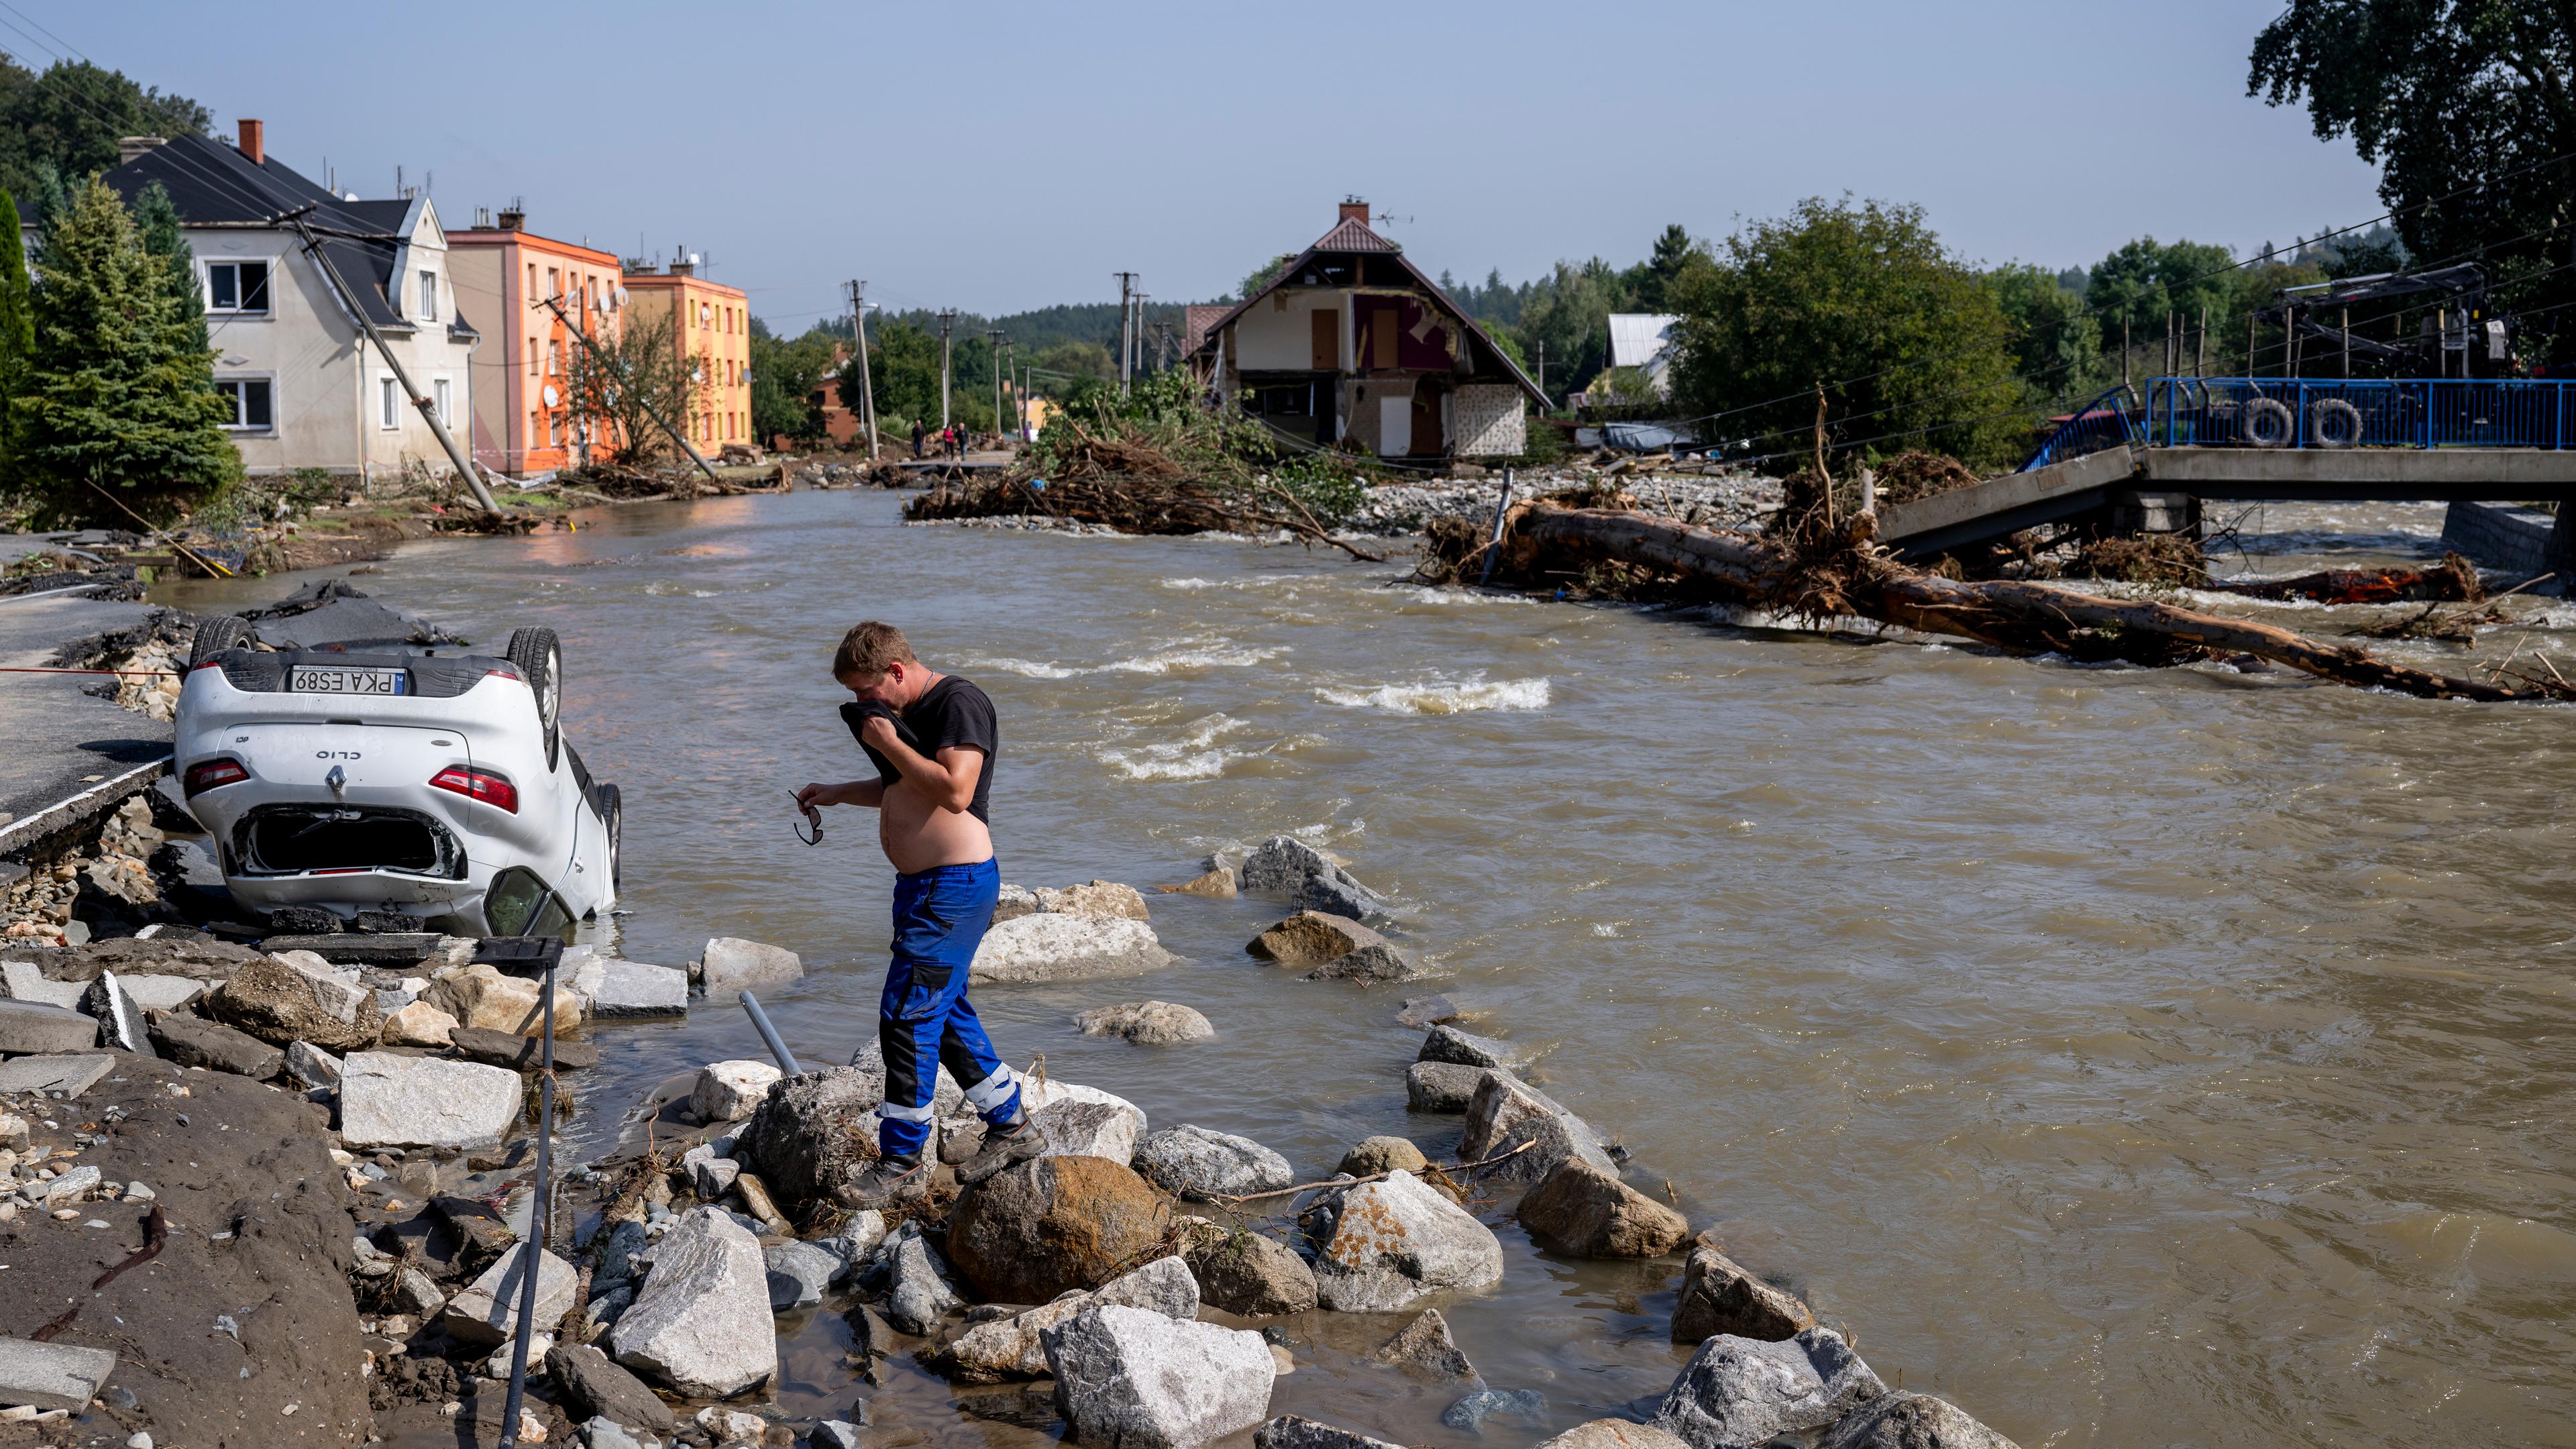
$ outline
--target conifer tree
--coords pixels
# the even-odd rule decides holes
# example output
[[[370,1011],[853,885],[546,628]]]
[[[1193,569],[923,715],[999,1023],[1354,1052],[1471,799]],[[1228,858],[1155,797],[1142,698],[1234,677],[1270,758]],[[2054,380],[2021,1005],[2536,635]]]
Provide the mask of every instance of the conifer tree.
[[[0,223],[5,223],[5,236],[0,236],[0,497],[12,491],[6,441],[7,400],[19,391],[32,348],[28,270],[13,196],[0,189]]]
[[[150,182],[136,195],[132,213],[145,250],[163,263],[177,310],[175,320],[193,350],[204,351],[210,347],[202,291],[195,277],[192,248],[185,237],[184,222],[160,181]]]
[[[166,260],[149,253],[117,193],[95,179],[75,189],[43,228],[30,310],[34,343],[21,388],[8,401],[15,482],[30,503],[38,526],[85,524],[131,527],[132,522],[102,491],[154,522],[167,522],[242,475],[239,455],[221,428],[230,411],[212,386],[213,353],[192,341],[189,314]]]

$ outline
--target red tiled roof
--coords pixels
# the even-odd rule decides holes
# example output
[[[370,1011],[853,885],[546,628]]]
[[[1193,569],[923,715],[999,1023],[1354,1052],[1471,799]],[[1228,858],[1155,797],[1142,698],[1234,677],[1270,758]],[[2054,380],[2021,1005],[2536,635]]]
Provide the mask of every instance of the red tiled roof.
[[[1401,247],[1379,235],[1357,219],[1344,219],[1309,248],[1317,252],[1399,252]]]

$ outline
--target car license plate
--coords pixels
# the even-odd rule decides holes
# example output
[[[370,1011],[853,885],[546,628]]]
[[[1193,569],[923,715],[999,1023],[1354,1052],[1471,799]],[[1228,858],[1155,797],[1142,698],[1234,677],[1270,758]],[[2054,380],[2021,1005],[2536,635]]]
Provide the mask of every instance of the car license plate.
[[[407,670],[387,669],[296,666],[290,670],[289,692],[392,696],[407,694]]]

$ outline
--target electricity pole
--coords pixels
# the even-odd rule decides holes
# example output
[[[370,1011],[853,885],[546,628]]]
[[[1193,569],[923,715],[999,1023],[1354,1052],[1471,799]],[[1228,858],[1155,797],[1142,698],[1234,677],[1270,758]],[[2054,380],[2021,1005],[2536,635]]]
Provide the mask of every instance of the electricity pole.
[[[866,433],[870,462],[876,461],[879,454],[879,442],[864,321],[866,307],[863,300],[864,281],[852,280],[849,284],[853,309],[854,342],[860,371],[862,422]]]
[[[1121,271],[1115,274],[1121,284],[1121,326],[1119,356],[1119,383],[1122,396],[1128,392],[1131,379],[1132,335],[1132,305],[1133,283],[1138,273]]]
[[[947,428],[951,421],[951,367],[950,339],[953,322],[958,313],[953,309],[946,309],[937,314],[940,323],[942,407],[942,428]]]
[[[1002,356],[1005,334],[1002,329],[995,328],[986,330],[992,347],[991,357],[994,391],[994,415],[996,432],[1003,432],[1002,414],[1003,386],[1003,360]]]

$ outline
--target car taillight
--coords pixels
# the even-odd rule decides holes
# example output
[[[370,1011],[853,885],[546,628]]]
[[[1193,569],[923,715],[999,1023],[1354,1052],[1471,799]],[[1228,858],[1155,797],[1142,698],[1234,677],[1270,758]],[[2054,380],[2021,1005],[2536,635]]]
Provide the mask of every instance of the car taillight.
[[[216,757],[192,765],[185,771],[182,782],[184,795],[191,797],[207,790],[250,779],[249,773],[241,763],[228,757]]]
[[[436,774],[428,783],[433,787],[460,794],[515,814],[519,804],[518,792],[510,781],[495,773],[458,766],[449,766]]]

